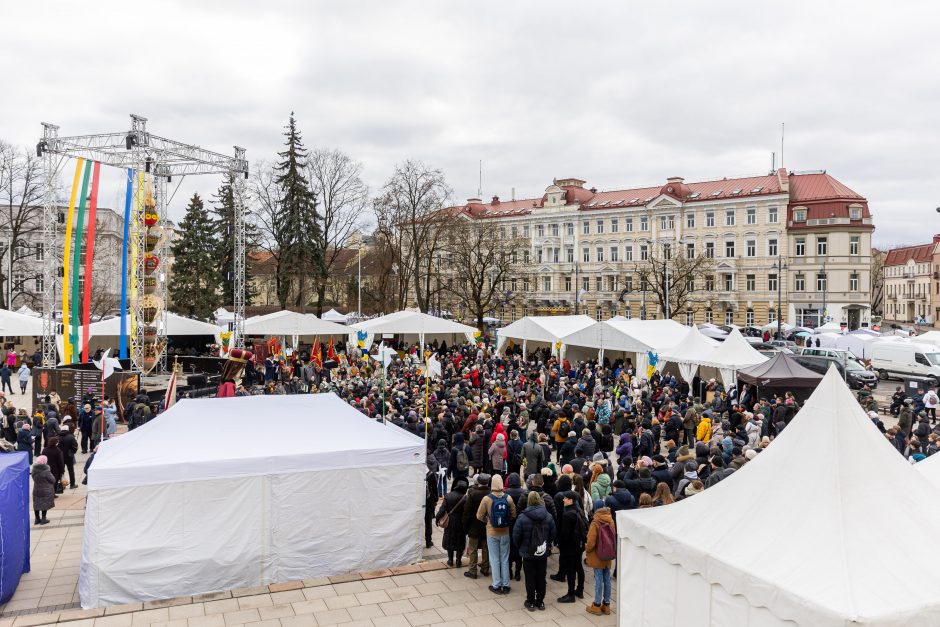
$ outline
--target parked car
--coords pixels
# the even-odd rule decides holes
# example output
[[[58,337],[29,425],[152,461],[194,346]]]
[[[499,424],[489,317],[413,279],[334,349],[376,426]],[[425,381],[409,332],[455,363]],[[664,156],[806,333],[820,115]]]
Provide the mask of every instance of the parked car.
[[[794,353],[797,352],[797,346],[796,342],[789,340],[771,340],[767,343],[775,347],[785,348]]]
[[[801,355],[823,357],[829,357],[843,363],[849,361],[857,361],[857,358],[849,351],[845,349],[826,347],[805,347],[800,352]]]
[[[851,389],[860,389],[867,384],[871,390],[877,387],[878,378],[875,373],[866,369],[853,359],[842,361],[833,357],[825,356],[814,356],[801,354],[794,357],[801,366],[824,375],[831,365],[835,365],[839,372]]]
[[[884,380],[890,377],[901,378],[911,376],[928,378],[930,385],[937,385],[940,380],[940,348],[932,345],[911,343],[901,340],[888,342],[876,342],[872,348],[871,364],[873,369]]]

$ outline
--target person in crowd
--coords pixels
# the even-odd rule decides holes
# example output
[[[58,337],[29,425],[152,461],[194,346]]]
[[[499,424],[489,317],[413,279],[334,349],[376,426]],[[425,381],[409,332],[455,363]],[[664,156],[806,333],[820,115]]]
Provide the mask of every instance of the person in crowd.
[[[55,507],[55,488],[56,480],[48,463],[48,459],[43,455],[39,455],[36,459],[31,469],[33,484],[32,498],[35,517],[34,525],[48,525],[47,512]]]
[[[477,513],[484,498],[489,494],[491,477],[486,474],[480,473],[475,476],[475,485],[468,490],[466,503],[464,507],[463,518],[463,526],[468,537],[467,542],[468,568],[464,575],[469,578],[478,579],[478,571],[485,576],[490,575],[490,567],[486,534],[486,523],[477,517]],[[482,551],[482,557],[477,553]]]
[[[17,372],[20,386],[21,394],[26,394],[26,390],[29,380],[31,372],[28,366],[24,360]]]
[[[57,435],[48,439],[45,446],[40,454],[47,459],[46,463],[49,467],[55,479],[54,493],[57,495],[62,493],[61,481],[65,471],[65,462],[63,452],[59,447],[59,437]]]
[[[561,493],[563,509],[558,535],[559,562],[562,580],[567,582],[567,593],[558,599],[558,603],[574,603],[577,598],[583,598],[584,580],[584,571],[581,563],[586,535],[586,520],[580,506],[581,499],[574,491],[568,490]]]
[[[76,489],[77,485],[75,477],[75,457],[78,450],[78,444],[74,435],[74,422],[71,420],[66,420],[60,432],[59,447],[63,455],[64,466],[68,473],[69,483],[69,489]]]
[[[509,496],[516,507],[516,516],[511,523],[510,532],[510,542],[509,565],[510,578],[516,581],[520,581],[522,573],[522,558],[517,544],[512,541],[513,534],[512,531],[519,518],[519,514],[527,507],[528,490],[522,484],[521,478],[518,473],[513,472],[508,475],[506,485],[505,492]]]
[[[3,392],[9,391],[12,396],[13,392],[11,384],[12,369],[5,362],[0,368],[0,389]]]
[[[33,437],[33,429],[31,424],[27,418],[19,424],[17,432],[17,451],[25,452],[28,454],[30,466],[33,464],[33,445],[32,441]]]
[[[488,454],[490,466],[493,470],[493,476],[501,476],[505,471],[507,456],[507,447],[504,433],[498,433],[493,443],[489,445]]]
[[[521,512],[514,526],[512,536],[513,544],[519,548],[525,574],[526,599],[523,605],[527,611],[546,610],[544,602],[546,587],[547,562],[555,539],[555,522],[553,517],[546,509],[544,499],[538,491],[529,491],[527,498],[527,506]]]
[[[462,478],[454,482],[451,491],[444,498],[437,512],[436,517],[439,523],[446,517],[447,521],[443,534],[442,547],[447,551],[448,557],[447,566],[458,568],[462,567],[462,557],[466,547],[466,534],[463,522],[464,508],[466,504],[468,487],[467,480]]]
[[[472,457],[472,451],[469,445],[464,443],[464,433],[458,432],[453,435],[454,440],[454,444],[451,450],[449,462],[447,466],[449,476],[453,482],[461,480],[467,481],[472,467],[470,461]]]
[[[602,507],[595,510],[594,515],[588,528],[585,546],[585,564],[594,570],[595,591],[593,604],[587,607],[587,612],[596,615],[610,615],[611,589],[611,566],[617,550],[617,538],[610,508]]]
[[[543,448],[538,444],[538,433],[531,431],[528,436],[528,441],[523,445],[521,453],[522,461],[524,465],[524,476],[528,476],[534,474],[539,473],[548,460],[544,456]]]
[[[516,515],[516,508],[511,497],[504,492],[502,477],[496,473],[491,480],[490,493],[482,498],[476,513],[477,520],[485,523],[486,537],[490,567],[492,576],[492,583],[488,589],[497,594],[510,594],[509,562],[510,544],[510,530],[512,522]]]
[[[426,460],[427,469],[425,479],[425,511],[424,515],[425,531],[425,545],[427,549],[433,545],[432,540],[432,522],[439,497],[438,486],[438,474],[439,466],[437,460],[432,456],[428,456]]]

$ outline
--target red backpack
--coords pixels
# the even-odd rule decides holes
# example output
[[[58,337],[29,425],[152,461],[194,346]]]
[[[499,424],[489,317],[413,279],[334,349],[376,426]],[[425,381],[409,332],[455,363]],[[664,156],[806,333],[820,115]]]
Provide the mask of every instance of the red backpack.
[[[597,538],[595,550],[598,558],[603,561],[609,561],[617,558],[617,547],[615,530],[613,525],[597,523]]]

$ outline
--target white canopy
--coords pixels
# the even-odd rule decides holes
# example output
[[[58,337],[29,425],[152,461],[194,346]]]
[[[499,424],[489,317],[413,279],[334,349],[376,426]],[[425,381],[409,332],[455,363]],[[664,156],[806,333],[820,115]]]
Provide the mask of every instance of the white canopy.
[[[838,336],[834,344],[836,348],[845,349],[852,353],[856,358],[863,359],[871,359],[871,350],[874,342],[881,340],[880,335],[857,334],[853,333]]]
[[[425,454],[423,440],[401,429],[369,419],[332,394],[182,400],[142,427],[102,444],[90,469],[79,587],[84,608],[158,599],[396,566],[416,561],[422,554]]]
[[[343,336],[349,333],[345,326],[319,319],[314,314],[304,314],[286,310],[249,318],[245,322],[245,334],[256,336]]]
[[[686,382],[691,383],[700,366],[719,367],[723,365],[716,361],[716,353],[718,342],[705,336],[698,328],[693,326],[679,342],[663,352],[663,358],[669,361],[677,362],[681,376]],[[732,331],[741,335],[736,328]]]
[[[27,305],[23,305],[15,311],[21,314],[36,317],[41,317],[41,313],[34,310]]]
[[[592,326],[596,321],[585,315],[546,316],[526,316],[497,331],[497,351],[500,352],[508,339],[518,340],[523,343],[524,351],[528,351],[527,342],[532,342],[554,346],[558,342],[564,343],[564,339],[577,331]]]
[[[323,313],[321,317],[322,320],[344,324],[347,322],[347,315],[339,312],[335,309],[331,309],[328,311]]]
[[[43,336],[43,320],[34,316],[7,310],[0,310],[0,336],[10,337],[17,336]]]
[[[609,351],[636,352],[636,372],[642,377],[646,377],[649,361],[649,352],[658,353],[675,345],[689,334],[690,328],[670,319],[656,320],[628,319],[621,316],[616,316],[605,322],[595,323],[564,338],[566,344],[572,346],[582,346]],[[656,368],[661,369],[666,365],[660,354],[660,360]]]
[[[234,312],[230,312],[223,307],[221,307],[213,313],[217,325],[221,327],[226,327],[235,321],[235,316]]]
[[[719,338],[723,338],[727,337],[728,333],[717,327],[713,325],[707,326],[702,326],[698,328],[699,332],[706,337],[715,339]],[[733,331],[737,331],[737,329],[732,329]]]
[[[738,330],[734,329],[727,337],[715,350],[713,357],[718,366],[723,385],[728,388],[735,383],[737,370],[766,362],[768,358],[756,350]]]
[[[940,489],[940,455],[935,454],[915,464],[914,467],[919,472],[939,489]]]
[[[843,336],[840,334],[830,332],[816,333],[807,339],[807,344],[808,346],[810,341],[814,347],[817,340],[820,347],[833,348],[837,346],[837,341]]]
[[[916,342],[921,343],[926,343],[931,344],[936,346],[940,346],[940,331],[929,331],[919,335],[914,338]]]
[[[776,321],[765,324],[759,328],[763,331],[767,331],[773,333],[777,332],[777,321]],[[780,328],[782,333],[786,333],[795,328],[791,325],[781,321],[780,324]]]
[[[376,335],[391,334],[403,335],[422,344],[432,339],[428,336],[436,336],[443,339],[457,335],[464,337],[468,342],[472,341],[478,330],[474,327],[462,324],[454,321],[420,312],[406,310],[359,322],[346,328],[351,341],[354,341],[357,335],[356,331],[363,331],[368,335],[364,345],[367,349],[372,343]]]
[[[167,313],[167,336],[217,336],[221,331],[220,327],[212,324],[188,318],[172,313]],[[91,337],[120,337],[120,316],[93,323],[89,325],[89,332]]]
[[[899,529],[916,529],[918,537],[931,538],[940,533],[940,503],[935,486],[912,470],[867,417],[833,367],[798,414],[771,446],[727,479],[699,494],[665,507],[617,512],[617,525],[620,538],[619,611],[625,625],[708,627],[713,625],[842,627],[846,625],[899,626],[940,624],[939,561],[918,542],[886,541],[897,536]]]
[[[841,325],[837,322],[828,322],[815,328],[813,332],[817,334],[822,333],[842,333],[844,330]]]

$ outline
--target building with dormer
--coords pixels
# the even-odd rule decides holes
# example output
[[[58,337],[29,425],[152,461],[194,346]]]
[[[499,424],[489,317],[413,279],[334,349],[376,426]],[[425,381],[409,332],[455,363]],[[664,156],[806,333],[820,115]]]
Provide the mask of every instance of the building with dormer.
[[[714,259],[708,272],[695,279],[688,309],[671,312],[671,318],[686,324],[704,323],[758,326],[775,321],[781,310],[787,323],[813,327],[832,320],[856,328],[870,325],[871,234],[874,228],[866,199],[823,171],[795,173],[780,169],[767,175],[695,182],[672,176],[662,185],[607,191],[586,187],[586,181],[574,178],[556,179],[541,197],[504,201],[495,196],[487,204],[477,197],[449,210],[473,220],[498,220],[501,236],[526,240],[519,271],[503,286],[511,298],[491,315],[510,321],[526,315],[586,313],[600,320],[614,316],[662,318],[656,297],[637,281],[638,270],[654,256],[704,256]]]

